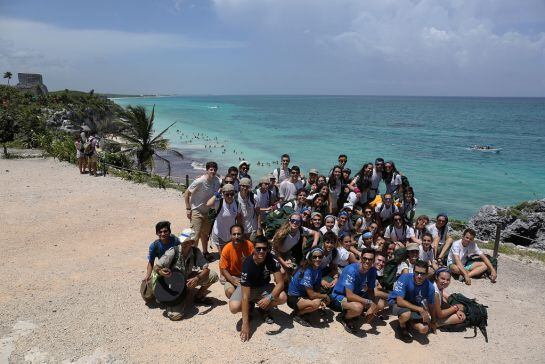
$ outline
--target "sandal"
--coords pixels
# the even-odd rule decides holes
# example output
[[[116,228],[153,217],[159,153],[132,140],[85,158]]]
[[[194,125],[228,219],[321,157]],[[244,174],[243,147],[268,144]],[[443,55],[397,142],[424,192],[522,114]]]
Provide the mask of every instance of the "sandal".
[[[265,323],[270,324],[274,324],[275,322],[271,315],[270,316],[270,312],[259,308],[258,309]]]
[[[408,343],[408,342],[412,342],[413,337],[411,335],[409,332],[407,327],[404,328],[400,326],[399,329],[399,336],[401,340]]]
[[[357,331],[352,318],[348,320],[343,318],[341,322],[345,330],[346,331],[351,334],[353,334]]]

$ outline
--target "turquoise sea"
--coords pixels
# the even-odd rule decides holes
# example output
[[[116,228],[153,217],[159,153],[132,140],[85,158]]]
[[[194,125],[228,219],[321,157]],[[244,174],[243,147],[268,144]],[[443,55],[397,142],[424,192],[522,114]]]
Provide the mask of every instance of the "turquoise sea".
[[[343,96],[190,96],[184,97],[126,98],[113,100],[121,105],[156,106],[156,132],[176,121],[167,134],[172,146],[186,151],[186,159],[218,161],[222,175],[230,165],[238,165],[240,158],[252,162],[250,174],[256,179],[277,167],[270,162],[277,161],[282,153],[290,154],[292,163],[300,166],[306,174],[310,168],[318,168],[321,173],[327,172],[335,163],[340,152],[348,155],[348,165],[355,174],[364,162],[373,161],[377,157],[395,161],[398,170],[408,176],[419,200],[419,213],[426,213],[433,216],[439,212],[446,212],[453,218],[468,219],[484,204],[512,205],[527,199],[545,198],[545,98],[486,98]],[[492,154],[472,151],[467,148],[475,144],[489,144],[502,149],[500,153]],[[258,161],[266,166],[256,166]]]

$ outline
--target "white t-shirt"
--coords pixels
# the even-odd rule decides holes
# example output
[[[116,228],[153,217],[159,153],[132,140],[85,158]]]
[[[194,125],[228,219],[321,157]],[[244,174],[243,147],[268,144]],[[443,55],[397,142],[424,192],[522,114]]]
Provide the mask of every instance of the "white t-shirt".
[[[401,206],[398,207],[400,213],[404,216],[408,218],[410,216],[411,212],[416,212],[416,208],[418,203],[418,201],[415,197],[414,199],[414,204],[412,203],[407,203],[404,201],[402,201]]]
[[[408,273],[414,273],[414,266],[407,261],[402,261],[398,266],[396,274],[399,276],[404,269],[408,269]]]
[[[218,237],[225,242],[230,241],[231,237],[230,230],[231,226],[235,224],[238,211],[237,205],[234,200],[230,205],[223,200],[221,211],[219,211],[213,226],[212,233]],[[214,206],[216,210],[219,208],[220,200],[216,201]]]
[[[250,234],[257,230],[257,215],[255,206],[252,202],[249,195],[246,202],[238,192],[237,197],[242,216],[242,225],[243,223],[245,233]],[[248,192],[251,194],[253,192]]]
[[[280,168],[275,168],[272,173],[273,175],[276,179],[277,183],[280,183],[290,178],[290,169],[284,170]]]
[[[395,212],[398,212],[398,207],[393,204],[389,207],[384,206],[381,212],[381,208],[383,204],[384,203],[379,203],[375,208],[375,212],[380,214],[380,216],[382,220],[386,220],[391,218]]]
[[[438,228],[437,228],[435,223],[430,223],[426,228],[431,235],[432,233],[433,238],[435,239],[439,234]],[[444,243],[447,236],[450,232],[450,228],[447,224],[446,228],[447,230],[446,231],[440,239],[439,241],[439,245],[445,244]]]
[[[386,193],[391,194],[393,194],[402,183],[401,177],[402,176],[397,173],[395,173],[390,182],[391,183],[386,183],[385,181],[386,189]]]
[[[453,243],[447,259],[447,267],[455,263],[454,259],[454,255],[459,256],[462,263],[464,265],[466,264],[469,256],[476,255],[481,255],[482,251],[478,247],[476,243],[474,242],[469,243],[467,247],[464,247],[461,239],[454,242]]]
[[[284,199],[284,201],[288,201],[295,198],[297,190],[303,188],[303,183],[299,180],[294,183],[290,182],[292,181],[288,179],[281,183],[279,189],[279,193],[280,197]]]
[[[284,253],[289,251],[299,242],[300,236],[300,232],[299,227],[294,235],[291,235],[289,232],[287,236],[286,236],[282,245],[279,249],[281,253]],[[307,235],[311,233],[311,230],[305,227],[301,227],[301,230],[302,228],[304,234]]]
[[[374,199],[377,194],[379,194],[379,186],[382,179],[382,172],[377,172],[375,168],[373,168],[373,173],[371,179],[371,185],[370,189],[368,193],[368,198],[370,199]]]
[[[405,242],[411,239],[411,238],[415,236],[414,229],[408,226],[402,227],[403,228],[398,228],[393,225],[389,225],[386,229],[384,233],[384,238],[396,242],[396,241]]]
[[[190,197],[191,210],[197,210],[203,214],[207,214],[209,209],[206,205],[207,201],[219,190],[221,183],[220,179],[216,176],[210,181],[207,180],[206,176],[201,176],[191,183],[188,189],[191,194]]]
[[[431,262],[435,259],[435,255],[433,249],[433,247],[430,247],[430,248],[427,252],[423,250],[423,246],[421,244],[419,247],[420,250],[419,255],[419,259],[424,261],[427,263]]]
[[[347,251],[344,247],[338,247],[340,248],[336,248],[338,253],[334,261],[334,263],[338,265],[340,267],[344,267],[349,264],[348,260],[351,252]]]
[[[338,236],[339,234],[339,229],[336,223],[335,224],[331,230],[334,233]],[[326,233],[328,231],[325,225],[320,228],[320,233],[321,231],[322,235]]]

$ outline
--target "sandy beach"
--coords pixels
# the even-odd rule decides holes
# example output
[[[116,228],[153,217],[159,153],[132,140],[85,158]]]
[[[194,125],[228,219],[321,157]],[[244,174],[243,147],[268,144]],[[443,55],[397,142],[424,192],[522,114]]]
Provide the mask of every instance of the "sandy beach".
[[[179,322],[170,322],[159,308],[148,308],[142,300],[138,288],[144,273],[148,244],[155,239],[154,224],[160,220],[171,220],[175,234],[188,226],[182,195],[179,191],[156,189],[110,177],[95,178],[79,174],[76,166],[48,159],[1,160],[0,165],[0,227],[0,244],[3,260],[0,270],[0,363],[53,363],[66,362],[89,363],[194,363],[209,362],[222,363],[243,362],[278,363],[345,362],[358,360],[417,362],[452,363],[467,361],[506,363],[517,361],[525,363],[543,362],[545,350],[539,339],[545,335],[545,267],[540,263],[500,255],[498,284],[477,280],[469,287],[454,281],[448,291],[463,293],[489,306],[488,344],[479,332],[476,339],[463,338],[474,334],[472,330],[461,333],[438,333],[408,344],[396,340],[389,322],[381,323],[373,330],[364,325],[360,336],[349,335],[331,313],[322,328],[305,328],[293,323],[287,314],[291,311],[286,305],[273,314],[279,325],[267,325],[258,320],[253,323],[253,335],[249,343],[241,343],[237,332],[240,316],[229,313],[221,284],[212,285],[210,295],[217,302],[212,308],[201,306],[186,312],[186,318]],[[211,267],[217,271],[217,260]]]

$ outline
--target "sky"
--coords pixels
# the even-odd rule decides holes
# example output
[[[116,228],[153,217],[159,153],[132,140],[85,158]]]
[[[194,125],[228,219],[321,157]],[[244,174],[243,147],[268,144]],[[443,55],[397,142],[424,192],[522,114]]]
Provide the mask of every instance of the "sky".
[[[545,0],[146,0],[46,0],[0,0],[0,71],[41,73],[49,90],[70,89],[133,94],[306,94],[463,96],[530,96],[545,97]]]

